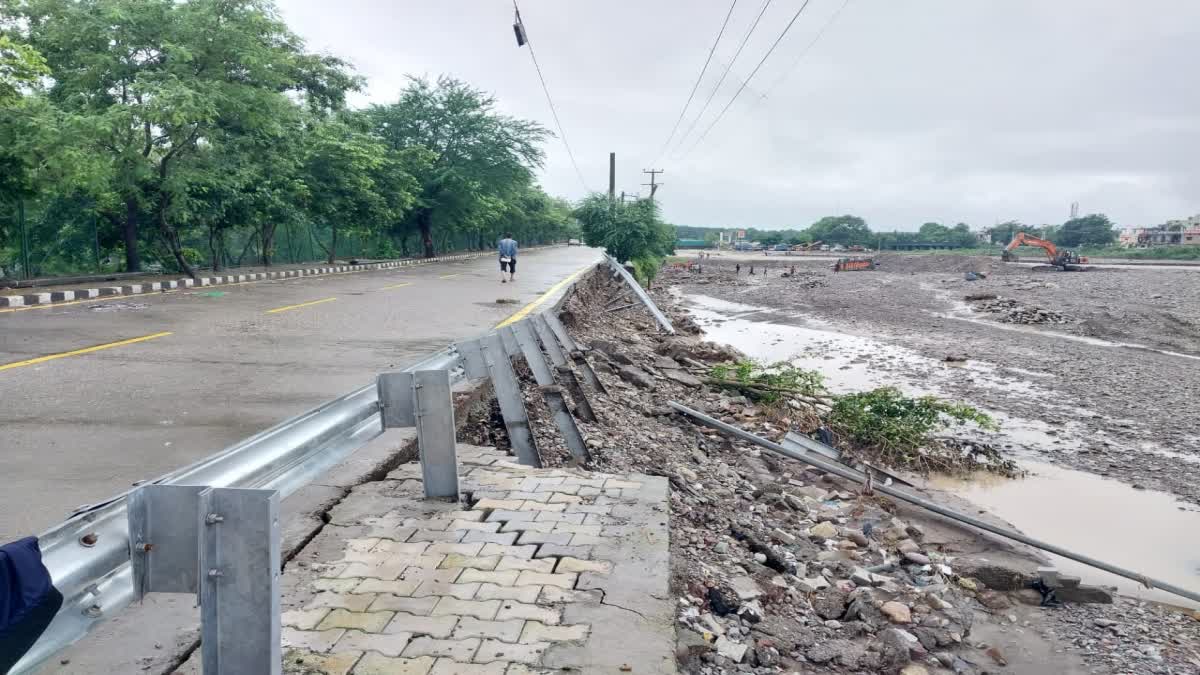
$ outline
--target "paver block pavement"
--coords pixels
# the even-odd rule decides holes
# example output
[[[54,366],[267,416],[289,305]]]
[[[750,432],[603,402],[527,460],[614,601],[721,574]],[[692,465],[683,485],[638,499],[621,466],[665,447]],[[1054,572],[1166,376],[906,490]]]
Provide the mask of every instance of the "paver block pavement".
[[[631,666],[636,673],[675,674],[674,601],[668,590],[667,480],[642,475],[614,476],[573,469],[538,469],[521,465],[495,449],[459,445],[461,489],[480,498],[473,506],[423,499],[419,465],[404,465],[390,472],[387,479],[355,487],[333,510],[330,524],[304,550],[313,559],[304,567],[289,566],[286,576],[284,643],[317,666],[328,662],[328,672],[449,674],[518,675],[553,672],[618,673]]]

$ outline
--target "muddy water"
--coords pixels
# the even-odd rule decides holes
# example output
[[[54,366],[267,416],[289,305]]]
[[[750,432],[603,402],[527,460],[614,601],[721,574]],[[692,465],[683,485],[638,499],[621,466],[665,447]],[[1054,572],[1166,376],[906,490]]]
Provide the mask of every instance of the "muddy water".
[[[1005,443],[1014,447],[1022,467],[1030,471],[1029,477],[1015,481],[985,474],[968,480],[936,478],[936,486],[953,491],[1010,522],[1027,535],[1200,592],[1200,511],[1164,493],[1136,489],[1117,481],[1036,461],[1028,450],[1040,450],[1052,453],[1075,450],[1078,444],[1067,439],[1082,437],[1081,429],[1071,424],[1054,426],[989,410],[1001,424]],[[698,295],[686,295],[682,299],[708,339],[733,346],[757,360],[771,362],[786,360],[797,366],[822,372],[831,392],[851,392],[891,384],[913,394],[947,395],[956,379],[968,373],[977,384],[996,387],[1021,398],[1051,400],[1053,394],[1039,386],[1040,373],[1026,372],[1027,379],[1011,379],[1021,371],[1006,367],[1004,374],[988,363],[948,364],[872,338],[838,332],[827,322],[799,314],[741,304]],[[1089,582],[1114,585],[1127,595],[1192,606],[1197,605],[1163,592],[1143,589],[1134,583],[1069,560],[1055,559],[1056,566]],[[1149,446],[1141,451],[1159,454],[1168,451]]]
[[[1014,481],[991,475],[982,475],[966,480],[935,476],[930,482],[933,486],[956,493],[1004,519],[1027,534],[1066,548],[1189,589],[1200,589],[1200,512],[1163,493],[1135,489],[1121,482],[1036,461],[1022,460],[1021,464],[1031,475]],[[1112,575],[1071,560],[1050,555],[1054,565],[1062,571],[1082,577],[1089,582],[1117,586],[1124,595],[1200,608],[1200,603],[1191,603],[1166,592],[1145,589],[1125,578]]]

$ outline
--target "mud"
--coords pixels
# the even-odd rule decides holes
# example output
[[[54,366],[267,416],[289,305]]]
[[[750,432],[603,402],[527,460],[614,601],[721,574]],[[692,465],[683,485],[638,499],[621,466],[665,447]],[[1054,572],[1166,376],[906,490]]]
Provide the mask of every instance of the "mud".
[[[740,304],[740,312],[758,313],[753,320],[826,332],[823,342],[814,336],[778,335],[780,359],[798,351],[810,359],[839,359],[858,382],[905,380],[997,413],[1000,418],[1028,419],[1029,423],[1008,441],[1013,450],[1035,453],[1045,461],[1117,479],[1133,487],[1159,489],[1200,505],[1200,417],[1188,407],[1200,390],[1200,271],[1193,269],[1111,269],[1072,273],[1042,273],[996,260],[959,256],[881,256],[882,269],[871,272],[832,273],[825,260],[764,261],[750,278],[745,261],[738,276],[732,262],[705,260],[700,271],[666,270],[660,278],[659,288],[670,286],[687,295],[706,296]],[[974,310],[966,295],[989,294],[1069,318],[1067,322],[1029,325],[1000,322],[995,312]],[[986,279],[965,281],[966,271],[984,272]],[[795,265],[796,277],[780,277]],[[703,311],[714,307],[692,302]]]

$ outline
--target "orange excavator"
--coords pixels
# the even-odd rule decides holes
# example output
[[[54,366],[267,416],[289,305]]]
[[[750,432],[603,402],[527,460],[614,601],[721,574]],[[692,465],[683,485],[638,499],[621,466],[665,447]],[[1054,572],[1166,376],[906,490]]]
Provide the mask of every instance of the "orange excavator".
[[[1012,251],[1021,246],[1029,246],[1043,249],[1051,266],[1064,271],[1083,271],[1078,265],[1089,262],[1086,257],[1082,257],[1073,251],[1067,250],[1059,250],[1054,243],[1028,234],[1024,232],[1018,232],[1002,253],[1002,261],[1007,262],[1014,262],[1019,259]]]

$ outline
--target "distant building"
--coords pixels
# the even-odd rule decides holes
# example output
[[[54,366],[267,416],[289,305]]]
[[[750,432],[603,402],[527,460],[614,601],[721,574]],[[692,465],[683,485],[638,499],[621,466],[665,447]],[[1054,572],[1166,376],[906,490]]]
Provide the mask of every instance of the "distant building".
[[[1122,247],[1133,248],[1186,245],[1200,245],[1200,214],[1188,218],[1171,220],[1162,225],[1144,228],[1128,228],[1122,231],[1118,237],[1119,243]]]
[[[1146,232],[1146,228],[1126,228],[1119,233],[1118,242],[1121,247],[1128,248],[1133,248],[1138,247],[1141,236]]]
[[[1200,214],[1184,219],[1170,220],[1166,222],[1166,228],[1169,229],[1183,230],[1192,229],[1200,229]]]

